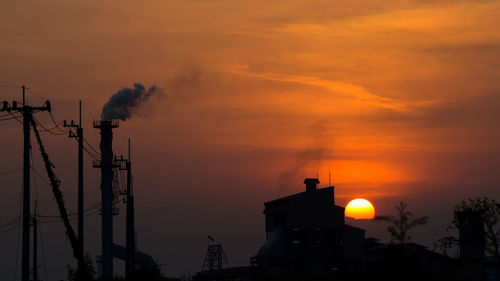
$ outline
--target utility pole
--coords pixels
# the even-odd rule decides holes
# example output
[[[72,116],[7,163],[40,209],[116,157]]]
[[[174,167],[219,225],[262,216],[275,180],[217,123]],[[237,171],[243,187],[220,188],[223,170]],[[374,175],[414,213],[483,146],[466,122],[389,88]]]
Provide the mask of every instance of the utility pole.
[[[83,255],[85,254],[84,247],[84,223],[83,218],[84,208],[83,175],[83,135],[81,107],[81,99],[79,102],[79,123],[75,124],[73,120],[69,123],[65,120],[63,126],[71,128],[76,128],[76,135],[70,129],[69,134],[69,138],[76,138],[78,142],[78,243]],[[76,273],[80,276],[80,280],[83,280],[84,267],[83,260],[79,260],[78,268]]]
[[[23,99],[23,103],[22,107],[18,107],[17,102],[13,101],[11,107],[7,101],[3,101],[3,106],[0,111],[6,111],[10,113],[13,111],[20,112],[23,117],[24,152],[23,155],[23,204],[22,227],[22,263],[21,268],[22,272],[21,277],[21,281],[30,281],[30,263],[29,259],[30,253],[30,221],[31,217],[30,210],[30,147],[31,149],[30,140],[30,127],[33,113],[40,111],[51,111],[51,106],[49,101],[46,101],[45,106],[41,107],[31,107],[26,104],[25,95],[26,86],[22,85]]]
[[[123,156],[119,159],[114,160],[117,162],[120,162],[119,169],[127,171],[127,189],[125,193],[126,197],[125,201],[126,203],[126,254],[125,258],[126,268],[126,280],[132,280],[134,274],[135,268],[135,233],[134,210],[134,205],[133,186],[131,170],[131,166],[130,139],[128,139],[128,159],[123,159]]]
[[[37,256],[38,243],[37,239],[38,227],[37,201],[35,201],[34,211],[34,215],[32,219],[33,229],[33,270],[32,268],[33,272],[32,271],[33,277],[33,281],[38,281],[38,265],[37,260],[38,260]]]

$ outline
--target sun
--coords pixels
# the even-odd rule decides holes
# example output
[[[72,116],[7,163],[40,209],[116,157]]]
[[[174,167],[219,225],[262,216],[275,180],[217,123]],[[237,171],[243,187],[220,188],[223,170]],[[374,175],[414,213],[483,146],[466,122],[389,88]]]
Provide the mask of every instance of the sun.
[[[375,214],[375,210],[373,206],[368,200],[362,199],[355,199],[350,201],[347,205],[345,209],[345,215],[346,217],[350,217],[356,219],[373,219]]]

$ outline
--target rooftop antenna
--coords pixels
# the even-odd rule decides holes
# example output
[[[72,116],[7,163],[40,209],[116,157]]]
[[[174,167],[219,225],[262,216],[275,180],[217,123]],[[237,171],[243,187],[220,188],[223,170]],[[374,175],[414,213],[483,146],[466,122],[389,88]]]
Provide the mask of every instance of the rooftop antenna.
[[[331,172],[329,168],[329,187],[331,187]]]

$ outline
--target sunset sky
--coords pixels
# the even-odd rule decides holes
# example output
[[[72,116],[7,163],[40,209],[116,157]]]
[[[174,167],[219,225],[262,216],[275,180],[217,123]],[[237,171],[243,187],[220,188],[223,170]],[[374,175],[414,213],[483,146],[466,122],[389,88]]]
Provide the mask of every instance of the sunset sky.
[[[327,186],[329,171],[336,193],[336,204],[343,206],[351,199],[362,198],[372,201],[377,214],[389,214],[402,199],[416,215],[430,215],[429,227],[414,231],[413,240],[428,246],[445,233],[456,204],[469,197],[484,196],[500,199],[500,1],[396,0],[241,1],[160,0],[150,1],[6,1],[0,2],[0,100],[21,100],[20,86],[26,84],[28,102],[37,107],[50,98],[56,120],[77,119],[79,98],[83,101],[84,132],[89,142],[98,149],[99,134],[91,122],[100,118],[102,107],[112,94],[137,82],[161,88],[168,97],[154,100],[130,120],[120,123],[114,138],[115,154],[126,154],[127,137],[132,141],[138,248],[158,259],[167,275],[200,271],[206,249],[206,235],[211,235],[222,242],[231,265],[245,265],[264,240],[263,202],[305,190],[302,179],[318,175],[322,186]],[[76,143],[71,138],[44,133],[43,138],[60,179],[69,210],[76,210]],[[67,264],[74,264],[62,224],[42,223],[48,279],[65,278]],[[0,173],[22,167],[22,126],[14,120],[1,121]],[[21,171],[0,176],[0,224],[19,215]],[[37,148],[33,142],[34,167],[44,178],[34,176],[41,214],[58,214]],[[0,234],[0,275],[14,279],[17,230]],[[85,161],[87,204],[100,202],[99,170],[93,169],[90,156]],[[93,258],[100,252],[100,216],[87,216],[86,245]],[[388,241],[383,224],[353,222],[368,230],[367,234]],[[115,241],[124,244],[124,204],[116,218]],[[36,116],[49,127],[52,121],[46,112]],[[115,261],[117,274],[123,270],[122,262]]]

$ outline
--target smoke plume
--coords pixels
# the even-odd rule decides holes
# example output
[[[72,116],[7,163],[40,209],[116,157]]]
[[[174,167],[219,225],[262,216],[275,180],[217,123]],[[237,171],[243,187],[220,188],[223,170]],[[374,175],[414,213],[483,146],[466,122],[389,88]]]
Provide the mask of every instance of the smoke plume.
[[[164,97],[164,95],[160,88],[158,88],[154,85],[147,89],[141,83],[135,83],[133,88],[123,88],[111,96],[107,103],[103,107],[101,118],[104,120],[119,119],[124,121],[141,112],[141,108],[153,97],[159,98]]]

